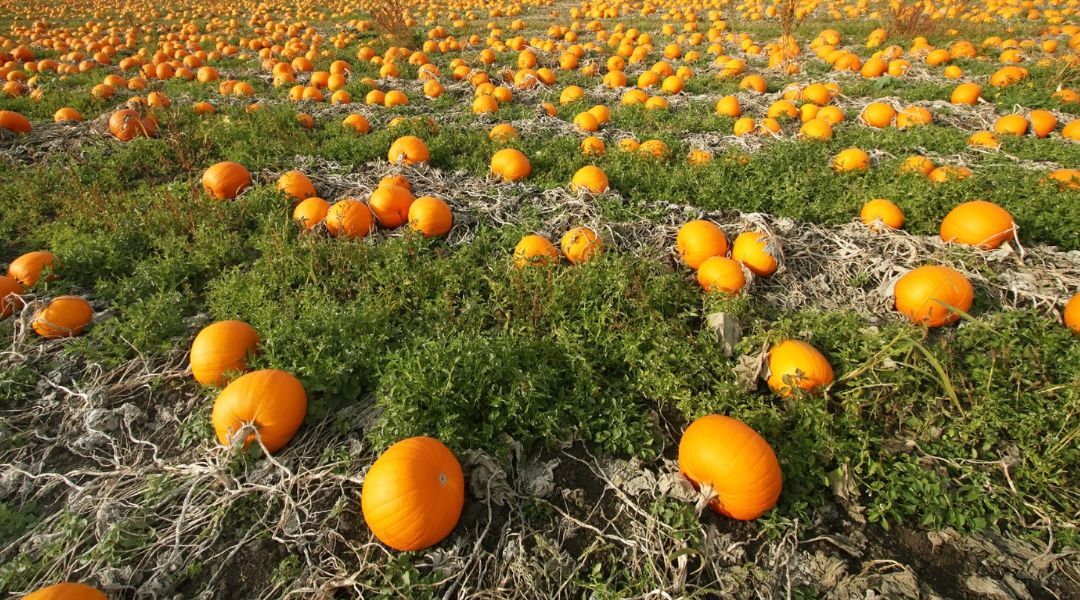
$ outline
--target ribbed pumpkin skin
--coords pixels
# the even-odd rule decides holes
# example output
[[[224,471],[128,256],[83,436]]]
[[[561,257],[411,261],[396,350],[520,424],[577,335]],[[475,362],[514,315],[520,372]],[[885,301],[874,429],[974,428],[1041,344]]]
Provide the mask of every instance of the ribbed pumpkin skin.
[[[587,227],[578,227],[570,230],[562,237],[560,244],[563,254],[573,264],[581,264],[588,261],[596,252],[600,251],[603,243],[594,231]]]
[[[373,215],[366,204],[355,199],[347,198],[336,203],[330,207],[325,220],[328,231],[335,237],[347,237],[351,239],[368,235],[374,222]]]
[[[203,385],[221,385],[226,382],[225,373],[229,371],[246,371],[248,355],[255,350],[260,340],[257,331],[246,323],[236,320],[228,320],[214,323],[203,328],[197,335],[192,344],[190,355],[190,361],[194,378]]]
[[[415,136],[404,136],[399,138],[392,143],[388,152],[388,161],[392,164],[400,164],[411,165],[426,162],[430,159],[430,154],[423,140]]]
[[[694,269],[698,269],[709,257],[726,255],[728,247],[727,239],[722,230],[712,222],[703,220],[695,220],[687,223],[680,227],[677,234],[676,246],[680,257],[685,264]]]
[[[392,229],[407,223],[409,210],[414,200],[412,193],[407,189],[396,185],[381,185],[373,191],[369,198],[368,204],[371,211],[378,220],[381,227]]]
[[[39,589],[25,596],[22,600],[107,600],[105,594],[90,586],[78,583],[59,583],[43,588]]]
[[[1065,326],[1077,333],[1080,334],[1080,293],[1078,293],[1067,303],[1064,310],[1063,319]]]
[[[293,437],[303,422],[307,407],[307,396],[301,383],[292,375],[286,371],[268,369],[248,373],[236,379],[225,388],[216,399],[212,414],[212,422],[219,442],[226,447],[229,443],[231,435],[235,434],[246,422],[252,422],[258,430],[263,443],[269,452],[274,453],[286,445]],[[248,436],[245,445],[254,442],[255,438],[253,434]]]
[[[293,211],[293,220],[299,224],[305,229],[309,230],[314,228],[324,221],[329,211],[330,206],[328,202],[318,197],[310,197],[298,203]]]
[[[779,244],[774,240],[770,240],[766,233],[750,231],[738,235],[731,246],[731,258],[744,264],[751,272],[760,277],[769,277],[777,270],[778,264],[776,259],[770,251],[769,247],[770,243]]]
[[[704,290],[710,292],[721,292],[729,294],[737,294],[745,285],[745,276],[743,272],[741,263],[732,259],[720,256],[714,256],[702,263],[697,273],[697,280]]]
[[[506,181],[514,182],[527,178],[531,173],[531,165],[528,159],[521,151],[511,148],[508,148],[497,151],[492,157],[490,164],[491,172]]]
[[[24,116],[18,113],[11,111],[4,110],[0,112],[0,129],[4,129],[16,133],[28,133],[32,131],[32,126],[29,120]]]
[[[756,519],[776,505],[782,489],[782,474],[775,453],[766,441],[750,427],[733,418],[713,414],[698,419],[687,428],[680,441],[678,459],[680,471],[698,487],[709,484],[717,496],[710,505],[713,510],[728,517],[740,520]]]
[[[441,199],[431,196],[425,196],[416,199],[409,208],[408,217],[410,228],[427,238],[445,236],[452,229],[453,222],[452,211],[447,203]]]
[[[144,116],[133,109],[121,109],[111,115],[109,121],[109,129],[111,134],[119,140],[126,142],[138,137],[155,137],[157,130],[157,121],[151,116]]]
[[[32,325],[33,329],[41,336],[47,338],[60,338],[74,336],[80,334],[93,318],[93,309],[85,299],[75,296],[60,296],[51,301],[35,315]]]
[[[550,241],[540,235],[530,234],[522,238],[516,246],[514,252],[515,265],[519,269],[529,266],[544,266],[554,264],[558,262],[559,255],[558,251]]]
[[[0,320],[5,319],[11,315],[16,310],[22,308],[22,302],[17,297],[25,292],[23,285],[13,277],[5,276],[0,276]]]
[[[1010,213],[996,204],[980,200],[976,200],[957,205],[941,222],[940,234],[943,241],[976,246],[982,249],[994,249],[1013,237],[1016,225]]]
[[[21,255],[9,264],[8,275],[29,288],[34,286],[39,280],[43,270],[47,267],[53,267],[56,263],[56,256],[46,251],[35,251]]]
[[[212,166],[205,171],[201,179],[204,189],[215,198],[219,200],[232,199],[249,186],[252,181],[249,171],[241,164],[230,161],[223,161]]]
[[[895,305],[897,310],[916,323],[924,323],[931,327],[937,327],[951,323],[958,319],[959,315],[949,309],[950,306],[964,312],[969,310],[973,301],[974,291],[969,281],[960,273],[948,267],[933,265],[926,265],[912,270],[899,279],[894,287]]]
[[[412,437],[394,444],[377,459],[365,476],[361,494],[361,505],[365,521],[376,537],[383,543],[399,551],[421,550],[439,543],[453,530],[459,520],[464,503],[464,476],[458,460],[444,444],[432,437]]]
[[[276,188],[288,197],[298,201],[317,196],[316,190],[313,184],[305,174],[299,171],[290,171],[281,175],[276,182]]]
[[[833,369],[825,356],[810,344],[797,340],[786,340],[772,347],[769,354],[769,366],[770,374],[767,381],[768,386],[776,393],[786,397],[791,395],[793,391],[785,381],[785,377],[794,379],[797,387],[805,391],[813,393],[831,384],[834,378]]]

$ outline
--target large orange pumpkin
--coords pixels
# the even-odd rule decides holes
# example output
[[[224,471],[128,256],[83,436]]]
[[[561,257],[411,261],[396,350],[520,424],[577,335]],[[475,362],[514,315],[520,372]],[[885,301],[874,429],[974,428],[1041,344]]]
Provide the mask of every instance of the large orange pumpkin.
[[[708,485],[715,495],[709,505],[714,511],[739,521],[756,519],[776,505],[782,489],[782,476],[779,463],[774,452],[767,442],[754,430],[740,421],[729,417],[713,414],[697,419],[684,432],[680,441],[678,454],[679,470],[698,488]]]
[[[246,167],[238,163],[230,161],[223,161],[212,166],[203,173],[201,180],[204,190],[218,200],[233,199],[245,189],[251,185],[252,181],[250,174]]]
[[[396,228],[407,222],[410,208],[415,199],[408,189],[395,185],[380,185],[372,193],[369,198],[368,205],[371,211],[378,220],[380,226],[390,229]]]
[[[568,231],[562,238],[560,244],[563,255],[573,264],[582,264],[591,259],[593,255],[601,249],[602,243],[597,234],[591,229],[587,227],[577,227]]]
[[[402,164],[409,165],[426,162],[431,158],[427,147],[423,140],[415,136],[410,135],[401,137],[394,141],[391,145],[388,152],[388,161],[393,164]]]
[[[57,338],[70,337],[80,334],[91,321],[94,313],[92,307],[85,299],[75,296],[60,296],[52,300],[34,316],[32,326],[35,332],[42,337],[49,338]]]
[[[1064,308],[1063,319],[1065,326],[1077,333],[1080,333],[1080,293],[1076,293],[1069,301]]]
[[[84,584],[78,583],[65,582],[51,585],[37,590],[25,596],[22,600],[107,600],[106,595],[95,588]]]
[[[912,270],[897,280],[894,291],[896,309],[915,323],[924,323],[932,328],[955,322],[960,315],[952,309],[964,312],[969,310],[973,301],[974,291],[969,281],[960,273],[948,267],[935,265],[925,265]]]
[[[449,205],[441,199],[433,196],[423,196],[415,200],[409,208],[408,217],[410,228],[427,238],[444,236],[449,232],[453,223],[453,216]]]
[[[571,182],[571,189],[575,191],[587,191],[593,194],[602,194],[608,191],[609,187],[609,181],[607,175],[600,168],[593,165],[586,165],[578,170],[573,176]]]
[[[778,268],[777,254],[779,254],[779,242],[777,238],[766,233],[754,231],[747,231],[738,235],[732,245],[731,258],[742,263],[753,273],[760,277],[770,277]]]
[[[770,389],[782,396],[789,396],[793,393],[792,385],[805,391],[815,393],[820,389],[830,385],[834,378],[832,367],[824,355],[810,344],[797,340],[786,340],[770,348],[769,357],[769,374],[767,382]]]
[[[302,384],[290,373],[279,370],[268,369],[248,373],[231,382],[217,397],[212,412],[212,422],[219,442],[227,447],[235,436],[247,423],[256,428],[263,444],[269,452],[273,453],[285,446],[293,437],[303,421],[307,410],[307,396]],[[252,432],[245,438],[244,447],[256,440]]]
[[[131,109],[122,109],[115,112],[110,116],[108,124],[110,133],[120,141],[126,142],[138,137],[155,137],[157,130],[157,122],[155,118]]]
[[[678,253],[683,262],[693,269],[698,269],[709,257],[726,255],[728,247],[728,242],[722,230],[712,222],[703,220],[695,220],[687,223],[680,227],[677,234],[676,245]]]
[[[514,261],[517,268],[521,269],[528,266],[544,266],[558,263],[559,252],[552,243],[544,237],[534,234],[530,234],[523,237],[514,248]]]
[[[43,251],[35,251],[21,255],[10,263],[7,274],[29,288],[33,287],[39,280],[43,271],[47,268],[56,269],[56,257],[51,252]],[[48,280],[52,279],[51,275]]]
[[[743,272],[741,263],[735,260],[721,256],[714,256],[705,260],[698,269],[697,280],[704,290],[710,292],[720,292],[728,294],[737,294],[745,285],[745,276]]]
[[[442,442],[430,437],[413,437],[398,442],[386,450],[374,463],[365,475],[361,495],[361,506],[365,521],[372,532],[381,542],[399,551],[421,550],[437,544],[449,535],[459,520],[464,503],[465,486],[464,477],[460,464],[452,452]]]
[[[238,320],[227,320],[214,323],[203,328],[196,336],[191,346],[190,361],[194,378],[203,385],[221,385],[227,382],[226,373],[230,371],[244,371],[247,367],[247,358],[256,348],[260,340],[257,331],[248,324]]]
[[[296,170],[283,173],[276,182],[276,188],[288,197],[298,201],[317,196],[316,190],[313,184],[305,174]]]
[[[874,231],[880,231],[884,229],[898,230],[903,226],[905,219],[903,211],[894,203],[886,199],[879,198],[870,200],[864,204],[860,212],[860,220]]]
[[[293,211],[292,217],[295,222],[300,225],[303,229],[310,230],[314,228],[324,221],[331,205],[323,199],[318,197],[310,197],[298,203]]]
[[[13,277],[5,276],[0,276],[0,320],[5,319],[23,306],[19,296],[25,292],[25,289],[21,283]]]
[[[982,249],[994,249],[1014,236],[1017,226],[1010,213],[996,204],[981,200],[975,200],[960,204],[947,214],[941,224],[940,235],[943,241],[976,246]]]
[[[366,236],[370,231],[374,221],[371,211],[366,204],[358,200],[350,198],[346,198],[339,201],[330,207],[325,220],[327,228],[331,235],[338,237],[358,238]]]
[[[30,121],[24,116],[16,112],[4,110],[0,110],[0,128],[15,133],[29,133],[33,130]]]
[[[527,178],[531,172],[531,165],[528,159],[521,151],[511,148],[508,148],[497,151],[492,157],[490,163],[491,172],[506,181],[514,182]]]

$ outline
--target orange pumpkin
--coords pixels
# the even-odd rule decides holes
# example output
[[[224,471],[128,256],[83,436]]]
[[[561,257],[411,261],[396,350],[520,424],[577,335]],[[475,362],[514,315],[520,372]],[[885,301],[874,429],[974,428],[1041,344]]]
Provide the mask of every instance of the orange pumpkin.
[[[47,268],[51,271],[56,269],[56,256],[50,252],[44,251],[34,251],[21,255],[10,263],[7,275],[13,278],[28,288],[32,288],[39,280],[43,271]],[[51,274],[46,280],[53,280]]]
[[[368,120],[362,114],[350,114],[342,122],[344,126],[348,127],[357,133],[364,134],[368,133],[370,130],[370,126]]]
[[[976,200],[962,203],[950,211],[941,224],[940,235],[943,241],[976,246],[982,249],[995,249],[1015,235],[1017,227],[1012,217],[1006,210],[991,202]]]
[[[16,112],[4,110],[0,110],[0,129],[6,130],[15,133],[29,133],[33,130],[30,121],[24,116]]]
[[[1057,126],[1057,117],[1052,113],[1045,110],[1033,110],[1029,113],[1029,117],[1031,124],[1031,128],[1036,137],[1041,138],[1047,137]]]
[[[398,442],[386,450],[374,463],[365,475],[361,495],[361,506],[365,521],[372,532],[381,542],[399,551],[422,550],[438,543],[448,536],[459,520],[464,503],[465,487],[464,477],[460,464],[452,452],[442,443],[432,437],[413,437]]]
[[[780,252],[779,240],[767,233],[752,231],[747,231],[738,235],[732,245],[731,258],[745,265],[751,272],[760,277],[769,277],[777,270],[778,266],[777,256]]]
[[[923,323],[931,327],[937,327],[954,322],[960,317],[952,308],[966,313],[971,307],[974,291],[969,281],[960,273],[948,267],[935,265],[927,265],[911,270],[897,281],[894,291],[896,309],[915,323]]]
[[[145,116],[134,109],[122,109],[115,112],[110,116],[108,124],[110,133],[117,139],[124,142],[130,141],[137,137],[154,137],[157,132],[157,120],[151,116]]]
[[[79,122],[83,121],[83,117],[76,109],[68,107],[64,107],[57,110],[54,114],[54,122],[58,123],[69,122]]]
[[[856,148],[850,148],[842,151],[834,157],[832,167],[834,171],[838,173],[856,171],[866,171],[869,167],[869,155],[863,150]]]
[[[318,197],[310,197],[298,203],[293,212],[292,219],[304,229],[310,230],[324,222],[330,207],[329,203],[323,199]]]
[[[374,219],[371,211],[365,203],[352,198],[346,198],[337,202],[329,208],[325,221],[328,231],[335,237],[347,237],[351,239],[368,235],[372,227]]]
[[[388,161],[392,164],[401,164],[410,165],[427,162],[431,158],[427,147],[423,140],[415,136],[408,135],[400,137],[392,143],[388,152]]]
[[[423,196],[415,200],[411,205],[408,211],[408,220],[410,228],[427,238],[444,236],[449,232],[453,223],[453,217],[449,205],[441,199],[433,196]]]
[[[498,151],[491,158],[490,165],[491,172],[506,181],[512,182],[521,180],[529,176],[531,172],[531,165],[528,159],[521,151],[511,148],[507,148]]]
[[[1080,333],[1080,292],[1071,298],[1064,308],[1063,317],[1063,321],[1066,327],[1077,333]]]
[[[687,223],[680,227],[677,234],[676,247],[681,260],[691,268],[698,269],[708,258],[726,255],[728,247],[727,239],[722,230],[712,222],[703,220],[695,220]]]
[[[877,128],[883,128],[891,126],[898,112],[889,104],[882,102],[871,102],[864,110],[860,116],[860,121],[867,125]]]
[[[734,519],[743,520],[756,519],[776,505],[782,490],[782,475],[776,455],[767,442],[754,430],[740,421],[726,416],[713,414],[697,419],[684,432],[679,444],[678,459],[680,472],[699,489],[707,485],[715,495],[709,503],[714,511]]]
[[[201,180],[204,190],[218,200],[233,199],[251,185],[252,181],[249,171],[241,164],[230,161],[224,161],[215,164],[206,170],[202,176]]]
[[[550,241],[540,235],[530,234],[525,236],[519,241],[514,250],[514,258],[515,266],[519,269],[529,266],[545,266],[558,263],[559,252]]]
[[[277,190],[283,193],[288,197],[297,201],[304,200],[311,197],[317,196],[317,192],[311,181],[304,173],[295,170],[286,172],[279,177],[276,183]]]
[[[22,307],[22,300],[18,297],[26,291],[21,283],[12,277],[6,276],[0,276],[0,320],[5,319]]]
[[[260,340],[257,331],[248,324],[238,320],[225,320],[208,325],[199,332],[192,343],[190,354],[190,362],[194,379],[204,385],[221,385],[227,382],[226,374],[231,371],[246,371],[248,356],[255,351]]]
[[[864,204],[860,212],[860,220],[874,231],[881,231],[885,229],[899,230],[905,222],[904,213],[897,205],[886,199],[872,199]]]
[[[51,585],[37,590],[23,597],[23,600],[107,600],[106,595],[97,589],[87,585],[79,583],[64,582]]]
[[[976,104],[981,96],[982,91],[982,87],[975,83],[963,83],[956,87],[951,93],[950,102],[953,104],[961,104],[972,105]]]
[[[793,391],[792,386],[814,394],[833,383],[834,376],[832,368],[825,356],[810,344],[797,340],[786,340],[772,347],[769,353],[769,375],[766,383],[775,393],[786,397],[791,395]]]
[[[607,192],[609,188],[609,181],[607,175],[600,168],[593,165],[586,165],[578,170],[573,176],[571,182],[571,189],[575,191],[586,191],[598,195]]]
[[[591,229],[587,227],[577,227],[570,230],[562,237],[560,245],[564,256],[573,264],[581,264],[591,259],[593,255],[601,249],[602,243],[597,234]]]
[[[303,421],[307,410],[307,397],[302,384],[292,374],[279,370],[268,369],[248,373],[231,382],[216,398],[212,413],[212,423],[219,441],[224,446],[229,446],[233,438],[247,425],[254,426],[268,452],[273,453],[285,446],[293,437]],[[256,440],[255,433],[249,433],[244,440],[244,447]]]
[[[727,294],[736,294],[744,287],[746,282],[741,263],[735,260],[721,256],[714,256],[707,259],[702,263],[697,272],[697,280],[700,286],[707,292],[721,292]]]
[[[43,338],[57,338],[70,337],[80,334],[91,321],[94,313],[92,307],[85,299],[75,296],[60,296],[52,300],[34,316],[32,324],[34,331]]]
[[[371,211],[378,220],[380,226],[391,229],[401,226],[408,221],[409,210],[414,200],[414,196],[408,189],[395,185],[380,185],[371,194],[368,201],[368,205]]]

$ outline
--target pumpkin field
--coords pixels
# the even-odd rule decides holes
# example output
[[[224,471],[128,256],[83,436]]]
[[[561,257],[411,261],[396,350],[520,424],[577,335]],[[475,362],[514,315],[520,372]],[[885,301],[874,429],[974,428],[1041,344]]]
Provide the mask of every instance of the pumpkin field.
[[[35,599],[525,598],[1080,599],[1080,1],[1072,0],[0,0],[0,596]]]

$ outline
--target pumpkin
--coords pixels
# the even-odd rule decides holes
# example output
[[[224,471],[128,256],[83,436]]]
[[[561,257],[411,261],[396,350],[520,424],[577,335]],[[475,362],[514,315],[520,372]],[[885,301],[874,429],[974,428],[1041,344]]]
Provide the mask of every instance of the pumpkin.
[[[1045,138],[1057,127],[1057,117],[1052,113],[1045,110],[1032,110],[1029,114],[1032,132],[1039,138]]]
[[[715,496],[710,499],[710,508],[718,513],[737,520],[754,520],[776,505],[782,489],[782,475],[776,455],[767,442],[753,429],[740,421],[726,416],[713,414],[696,419],[684,432],[679,442],[678,459],[680,472],[699,489],[707,485]]]
[[[277,190],[283,193],[288,197],[298,201],[317,196],[316,190],[310,179],[303,173],[295,170],[286,172],[279,177],[276,183]]]
[[[380,226],[390,229],[396,228],[408,222],[408,215],[410,207],[414,200],[414,196],[408,189],[395,185],[380,185],[371,194],[368,201],[368,205],[371,211],[378,220]]]
[[[1080,333],[1080,292],[1069,300],[1064,309],[1063,316],[1063,321],[1066,327],[1077,333]]]
[[[44,269],[56,270],[56,255],[46,251],[34,251],[21,255],[10,263],[7,275],[13,278],[28,288],[32,288],[39,280]],[[52,275],[45,280],[53,280]]]
[[[1080,119],[1075,119],[1064,126],[1061,132],[1062,138],[1067,140],[1080,141]]]
[[[330,207],[329,203],[323,199],[318,197],[309,197],[297,204],[292,215],[293,220],[304,229],[309,230],[313,229],[325,220]]]
[[[242,165],[231,161],[222,161],[208,168],[203,174],[201,180],[204,190],[218,200],[233,199],[245,189],[251,185],[252,181],[249,171]]]
[[[917,155],[913,155],[908,157],[904,160],[899,168],[899,172],[904,173],[918,173],[927,176],[936,168],[931,160],[923,156]]]
[[[1001,143],[997,136],[992,131],[980,131],[971,135],[968,139],[968,144],[971,146],[995,149],[1000,148]]]
[[[1045,181],[1055,183],[1059,190],[1063,191],[1067,189],[1071,190],[1080,189],[1080,169],[1057,169],[1047,174]]]
[[[747,231],[738,235],[732,245],[731,258],[741,263],[755,275],[761,277],[769,277],[777,270],[778,266],[777,256],[781,253],[778,239],[766,233],[754,231]]]
[[[233,438],[247,425],[254,427],[268,452],[273,453],[285,446],[293,437],[303,421],[307,410],[307,396],[301,383],[290,373],[279,370],[268,369],[247,373],[228,384],[215,400],[212,413],[212,423],[219,441],[224,446],[229,446]],[[244,448],[256,439],[254,433],[250,433],[244,440]]]
[[[137,137],[155,137],[157,130],[157,120],[151,116],[145,116],[134,109],[122,109],[113,113],[110,117],[108,123],[110,133],[117,139],[124,142],[130,141]]]
[[[993,129],[994,133],[1001,135],[1007,135],[1022,136],[1026,134],[1029,127],[1029,122],[1024,116],[1015,114],[1001,116],[994,124]]]
[[[820,389],[828,386],[833,382],[834,376],[832,368],[825,356],[810,344],[797,340],[785,340],[771,348],[768,360],[769,372],[767,384],[777,394],[786,397],[793,393],[792,385],[807,392],[815,393]]]
[[[855,171],[864,171],[868,169],[869,165],[869,155],[863,150],[856,148],[850,148],[842,151],[834,157],[832,168],[836,173]]]
[[[452,452],[442,442],[430,437],[413,437],[395,443],[377,459],[365,475],[361,492],[361,507],[366,524],[381,542],[399,551],[422,550],[438,543],[448,536],[459,520],[464,503],[465,483],[461,466]]]
[[[600,168],[593,165],[586,165],[574,173],[571,182],[571,189],[575,191],[586,191],[597,195],[605,193],[609,188],[609,181],[607,175]]]
[[[362,114],[350,114],[342,122],[343,126],[348,127],[357,133],[364,134],[368,133],[370,130],[370,126],[368,120]]]
[[[891,126],[898,112],[889,104],[882,102],[873,102],[868,104],[860,116],[860,121],[867,125],[877,128],[883,128]]]
[[[453,222],[452,212],[448,204],[440,198],[429,196],[425,196],[416,199],[408,209],[408,220],[410,228],[427,238],[440,237],[447,234],[451,229]]]
[[[236,320],[218,321],[205,327],[196,336],[191,346],[190,361],[193,377],[202,385],[221,385],[227,382],[226,373],[232,371],[244,371],[247,367],[247,356],[254,352],[260,340],[257,331],[246,323]]]
[[[513,140],[519,139],[519,135],[516,129],[511,125],[507,123],[503,123],[495,126],[490,130],[488,136],[489,140],[504,143]]]
[[[586,132],[595,132],[599,130],[600,124],[596,118],[592,113],[585,111],[576,114],[573,120],[573,124],[578,128]]]
[[[680,227],[677,233],[676,247],[681,260],[691,268],[698,269],[708,258],[727,255],[728,243],[722,230],[712,222],[703,220],[695,220],[687,223]]]
[[[558,251],[550,241],[540,235],[530,234],[525,236],[519,241],[514,250],[514,258],[515,266],[519,269],[529,266],[545,266],[557,263],[559,255]]]
[[[976,246],[984,250],[996,248],[1015,235],[1017,227],[1010,213],[996,204],[981,200],[975,200],[960,204],[947,214],[941,223],[940,234],[943,241]]]
[[[412,188],[411,183],[406,176],[399,174],[395,175],[389,175],[382,178],[377,187],[390,186],[395,186],[400,187],[412,193]]]
[[[407,135],[397,139],[392,143],[388,152],[388,161],[393,164],[401,164],[410,165],[427,162],[430,158],[429,150],[423,140],[415,136]]]
[[[6,130],[15,133],[30,133],[32,130],[32,126],[29,120],[24,116],[16,112],[4,110],[0,110],[0,129]]]
[[[598,137],[592,136],[588,136],[582,140],[580,147],[583,154],[587,156],[602,156],[605,154],[606,148],[604,141]]]
[[[507,148],[498,151],[492,157],[490,164],[491,172],[506,181],[512,182],[521,180],[529,176],[531,172],[531,165],[528,159],[521,151],[511,148]]]
[[[31,327],[43,338],[57,338],[70,337],[80,334],[92,319],[94,313],[92,307],[85,299],[75,296],[60,296],[52,300],[35,315]]]
[[[372,227],[374,219],[371,211],[365,203],[352,198],[345,198],[332,205],[328,211],[325,221],[327,228],[331,235],[338,237],[344,236],[351,239],[368,235]]]
[[[69,122],[79,122],[83,121],[83,117],[76,109],[68,107],[64,107],[57,110],[54,114],[54,122],[58,123]]]
[[[897,310],[916,323],[925,324],[931,327],[937,327],[954,322],[959,318],[959,314],[953,310],[967,312],[971,307],[974,291],[969,281],[960,273],[948,267],[935,265],[925,265],[912,270],[898,280],[894,289],[895,305]]]
[[[982,93],[982,87],[975,83],[964,83],[957,86],[951,93],[950,102],[953,104],[960,104],[973,105],[977,103]]]
[[[729,95],[723,97],[716,102],[715,111],[718,116],[723,116],[733,118],[737,118],[741,116],[742,112],[741,106],[736,96]]]
[[[7,276],[0,276],[0,320],[5,319],[23,306],[19,296],[25,292],[23,285],[13,277]]]
[[[23,600],[107,600],[107,596],[97,589],[87,585],[79,583],[64,582],[51,585],[37,590],[23,597]]]
[[[833,136],[832,126],[827,121],[817,118],[813,118],[802,124],[799,131],[799,135],[804,138],[814,140],[829,141]]]
[[[735,260],[721,256],[713,256],[703,262],[697,272],[697,280],[700,286],[707,292],[722,292],[728,294],[736,294],[744,287],[746,282],[741,263]]]
[[[885,229],[899,230],[905,222],[904,213],[897,205],[886,199],[872,199],[864,204],[860,212],[860,220],[874,231],[881,231]]]
[[[597,234],[591,229],[587,227],[577,227],[568,231],[562,238],[560,244],[563,255],[573,264],[581,264],[590,260],[593,255],[601,249],[602,243]]]

